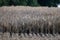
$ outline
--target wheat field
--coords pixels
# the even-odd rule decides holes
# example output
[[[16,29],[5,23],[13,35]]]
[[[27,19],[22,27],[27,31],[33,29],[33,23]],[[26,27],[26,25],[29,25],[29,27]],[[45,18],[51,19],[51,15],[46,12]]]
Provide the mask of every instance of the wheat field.
[[[3,32],[3,33],[1,33],[0,40],[60,40],[59,36],[60,37],[60,8],[57,8],[57,7],[29,7],[29,6],[10,6],[10,7],[6,7],[6,6],[0,7],[0,32]],[[8,32],[7,34],[6,32]],[[10,36],[12,36],[11,38]],[[11,34],[12,34],[12,35]],[[26,36],[27,35],[27,36]],[[16,37],[16,38],[15,38]]]

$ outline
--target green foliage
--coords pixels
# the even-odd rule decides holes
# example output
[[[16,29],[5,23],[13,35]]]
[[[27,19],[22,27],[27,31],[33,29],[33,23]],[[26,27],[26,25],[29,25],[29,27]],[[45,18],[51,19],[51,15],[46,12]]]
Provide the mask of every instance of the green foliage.
[[[37,1],[38,0],[28,0],[27,5],[32,6],[38,6],[39,5]]]
[[[20,5],[20,0],[12,0],[11,3],[12,1],[12,5]]]
[[[8,6],[9,4],[9,0],[2,0],[2,5]]]
[[[2,2],[3,4],[2,0],[0,0],[0,6],[2,6]]]
[[[58,3],[60,3],[60,0],[38,0],[38,3],[42,6],[57,6]]]
[[[27,5],[27,1],[29,0],[20,0],[20,5],[25,5],[26,6]]]
[[[56,6],[56,4],[60,3],[60,0],[0,0],[0,6],[6,6],[13,5],[17,5],[30,6]]]

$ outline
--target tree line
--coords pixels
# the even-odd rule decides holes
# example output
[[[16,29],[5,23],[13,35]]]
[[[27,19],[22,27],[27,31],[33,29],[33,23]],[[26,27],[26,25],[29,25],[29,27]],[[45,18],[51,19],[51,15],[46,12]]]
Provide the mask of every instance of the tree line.
[[[60,0],[0,0],[0,6],[12,6],[10,5],[19,6],[50,6],[48,7],[52,6],[55,6],[56,7],[59,2],[60,4]]]

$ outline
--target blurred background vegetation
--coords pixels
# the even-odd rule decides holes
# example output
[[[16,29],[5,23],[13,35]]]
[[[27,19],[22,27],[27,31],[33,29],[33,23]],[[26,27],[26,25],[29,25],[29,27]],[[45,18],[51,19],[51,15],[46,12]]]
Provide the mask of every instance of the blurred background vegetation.
[[[0,6],[12,6],[10,5],[19,6],[47,6],[51,7],[52,6],[56,7],[58,3],[59,5],[60,1],[60,0],[0,0]]]

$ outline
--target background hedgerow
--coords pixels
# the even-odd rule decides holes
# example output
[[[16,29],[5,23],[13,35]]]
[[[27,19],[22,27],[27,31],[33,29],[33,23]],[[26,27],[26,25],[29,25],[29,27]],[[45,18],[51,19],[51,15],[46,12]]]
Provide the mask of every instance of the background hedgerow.
[[[52,6],[56,7],[58,3],[59,5],[60,1],[60,0],[0,0],[0,6],[12,6],[10,5],[19,6],[47,6],[51,7]]]

